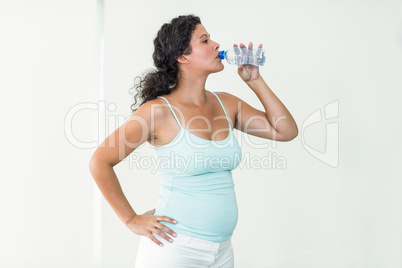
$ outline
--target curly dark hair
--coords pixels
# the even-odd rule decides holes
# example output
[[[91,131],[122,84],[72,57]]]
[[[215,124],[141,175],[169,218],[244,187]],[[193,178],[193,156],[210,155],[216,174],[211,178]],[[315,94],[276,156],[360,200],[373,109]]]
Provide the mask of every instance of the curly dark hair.
[[[155,98],[160,95],[169,94],[176,84],[181,75],[179,71],[177,59],[182,55],[186,55],[190,54],[192,50],[190,44],[192,34],[195,30],[197,24],[201,24],[201,21],[199,17],[192,14],[179,16],[173,19],[168,23],[163,24],[159,30],[156,37],[153,42],[154,44],[154,49],[153,58],[154,64],[157,69],[149,72],[145,72],[142,77],[138,75],[135,79],[139,78],[139,83],[134,85],[130,90],[134,88],[138,91],[137,92],[134,97],[134,103],[130,106],[133,114],[138,108],[133,109],[137,102],[137,98],[138,94],[142,100],[140,106],[146,102]]]

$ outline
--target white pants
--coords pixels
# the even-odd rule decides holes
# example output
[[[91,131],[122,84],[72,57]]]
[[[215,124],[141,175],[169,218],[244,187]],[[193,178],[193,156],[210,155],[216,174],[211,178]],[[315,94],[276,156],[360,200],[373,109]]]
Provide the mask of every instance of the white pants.
[[[155,233],[151,233],[165,245],[162,247],[151,241],[148,237],[142,236],[139,245],[136,258],[135,268],[202,268],[206,267],[223,268],[234,268],[234,255],[231,240],[231,238],[219,243],[213,242],[198,238],[192,237],[177,233],[177,237],[173,237],[168,234],[166,235],[174,240],[172,243],[169,242]]]

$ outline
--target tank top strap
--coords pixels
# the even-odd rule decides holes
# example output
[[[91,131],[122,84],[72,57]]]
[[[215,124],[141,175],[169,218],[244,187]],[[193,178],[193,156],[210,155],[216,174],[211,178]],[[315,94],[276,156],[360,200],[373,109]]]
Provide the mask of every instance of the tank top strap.
[[[225,109],[219,97],[218,96],[218,95],[211,91],[211,93],[213,93],[217,98],[225,114],[226,118],[228,122],[229,127],[231,130],[231,125]]]
[[[171,111],[174,116],[180,127],[182,127],[180,122],[174,112],[170,104],[167,99],[161,96],[157,96],[157,98],[161,98],[165,100],[167,103]]]

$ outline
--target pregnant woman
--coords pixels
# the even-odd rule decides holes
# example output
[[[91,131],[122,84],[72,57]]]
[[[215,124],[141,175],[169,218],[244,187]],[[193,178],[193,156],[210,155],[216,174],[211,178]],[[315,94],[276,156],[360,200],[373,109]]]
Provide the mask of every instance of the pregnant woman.
[[[136,267],[172,267],[176,268],[203,267],[234,267],[234,255],[231,240],[238,218],[238,209],[231,171],[238,166],[241,160],[241,149],[233,133],[233,128],[258,137],[280,141],[290,141],[298,135],[297,125],[289,112],[267,85],[259,73],[258,67],[251,65],[238,65],[238,74],[241,78],[257,96],[266,110],[255,109],[239,98],[229,93],[210,91],[204,88],[209,74],[221,71],[225,68],[218,56],[219,44],[211,40],[209,34],[197,16],[188,15],[175,18],[161,27],[154,41],[153,61],[157,70],[146,74],[138,86],[142,102],[138,109],[133,110],[133,115],[101,144],[92,157],[90,163],[91,173],[103,195],[119,217],[132,232],[141,236],[136,258]],[[147,140],[156,154],[160,179],[160,191],[155,208],[141,215],[136,213],[126,199],[112,168]]]

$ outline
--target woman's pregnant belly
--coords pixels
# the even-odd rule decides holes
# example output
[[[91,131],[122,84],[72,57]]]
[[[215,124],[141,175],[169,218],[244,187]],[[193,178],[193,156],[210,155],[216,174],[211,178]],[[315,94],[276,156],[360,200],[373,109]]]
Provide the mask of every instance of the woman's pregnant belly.
[[[216,242],[221,242],[227,239],[232,235],[238,220],[238,210],[236,196],[233,185],[222,188],[198,191],[182,191],[177,189],[171,190],[162,188],[158,199],[154,215],[166,216],[174,219],[179,223],[173,224],[162,221],[160,222],[176,232]]]

